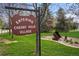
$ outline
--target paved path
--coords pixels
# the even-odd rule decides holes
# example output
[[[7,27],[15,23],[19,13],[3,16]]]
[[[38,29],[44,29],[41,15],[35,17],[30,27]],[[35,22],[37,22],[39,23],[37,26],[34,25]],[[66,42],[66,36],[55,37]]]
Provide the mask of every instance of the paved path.
[[[75,48],[79,48],[79,44],[72,44],[66,43],[63,41],[64,37],[62,37],[62,40],[58,41],[52,40],[52,36],[45,36],[40,39],[44,40],[48,40],[52,41],[57,42],[66,46],[74,47]],[[77,40],[79,40],[79,38],[76,38],[68,37],[68,39]]]

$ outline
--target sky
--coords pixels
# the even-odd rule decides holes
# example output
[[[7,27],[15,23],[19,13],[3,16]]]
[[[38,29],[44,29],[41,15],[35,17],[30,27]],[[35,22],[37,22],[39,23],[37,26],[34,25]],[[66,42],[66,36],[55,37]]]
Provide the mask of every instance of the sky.
[[[50,11],[52,11],[52,15],[56,16],[56,12],[57,12],[59,8],[63,8],[65,12],[68,12],[66,15],[67,18],[72,17],[74,17],[74,20],[72,21],[77,22],[79,23],[79,17],[74,14],[72,14],[67,11],[69,8],[70,5],[71,7],[72,3],[69,4],[68,2],[68,4],[64,3],[54,3],[50,5],[52,6],[49,7]]]
[[[52,14],[55,14],[60,7],[64,9],[65,10],[67,10],[69,7],[69,5],[65,3],[52,3],[49,8],[50,10],[51,12],[52,10]],[[0,2],[0,6],[1,8],[1,4]],[[19,5],[15,6],[18,7],[18,6]],[[23,8],[23,7],[22,6],[22,8]]]
[[[50,10],[51,12],[52,10],[52,15],[56,16],[56,13],[60,7],[64,9],[66,11],[72,3],[68,4],[64,3],[52,3],[49,8]],[[76,17],[75,20],[76,18],[79,23],[79,20],[78,19],[75,15],[69,14],[66,15],[68,18],[69,16]],[[7,15],[2,15],[5,16],[6,16]],[[7,19],[5,17],[3,18]],[[1,4],[0,6],[1,7]],[[2,8],[0,8],[0,9],[1,9]]]
[[[54,3],[52,4],[51,4],[50,8],[49,6],[50,12],[51,10],[54,15],[58,10],[59,8],[63,8],[65,11],[70,7],[68,6],[72,4],[60,3]]]

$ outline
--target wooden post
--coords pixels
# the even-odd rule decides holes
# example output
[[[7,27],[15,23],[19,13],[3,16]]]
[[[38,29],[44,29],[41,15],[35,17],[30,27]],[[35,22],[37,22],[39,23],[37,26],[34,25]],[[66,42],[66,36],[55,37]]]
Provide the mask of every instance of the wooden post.
[[[12,40],[13,38],[13,36],[11,28],[11,20],[10,16],[11,18],[10,13],[10,9],[9,11],[9,35],[11,35]]]
[[[10,24],[11,26],[10,21],[10,9],[9,12],[9,36],[10,34]]]
[[[36,11],[37,22],[36,20],[36,29],[37,27],[36,36],[36,54],[37,56],[41,56],[41,45],[40,32],[40,7],[38,10],[39,10],[38,14]],[[37,10],[37,6],[36,9]]]
[[[8,13],[9,17],[9,36],[10,34],[10,24],[11,26],[10,21],[10,9],[9,11],[9,15]],[[7,5],[10,6],[10,3]]]

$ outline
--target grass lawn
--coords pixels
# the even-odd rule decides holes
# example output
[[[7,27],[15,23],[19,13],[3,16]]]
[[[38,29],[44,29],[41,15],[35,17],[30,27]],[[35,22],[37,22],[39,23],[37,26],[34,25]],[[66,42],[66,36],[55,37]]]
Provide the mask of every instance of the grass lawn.
[[[74,37],[79,38],[79,31],[75,31],[77,32],[64,32],[60,33],[61,35],[70,37]]]
[[[19,36],[14,36],[14,39],[19,42],[15,43],[8,44],[0,43],[0,55],[13,56],[35,56],[36,42],[36,35],[34,34],[29,35]],[[78,56],[79,54],[79,48],[74,48],[65,46],[61,44],[51,41],[45,40],[41,40],[42,51],[42,55],[45,56]],[[75,32],[71,33],[72,32],[68,33],[61,33],[61,35],[63,35],[66,36],[64,35],[75,37],[79,37],[79,32]],[[12,39],[11,36],[12,35],[7,34],[3,34],[1,35],[0,36],[1,37],[6,38],[10,40]],[[41,36],[47,35],[51,35],[51,33],[42,33]]]

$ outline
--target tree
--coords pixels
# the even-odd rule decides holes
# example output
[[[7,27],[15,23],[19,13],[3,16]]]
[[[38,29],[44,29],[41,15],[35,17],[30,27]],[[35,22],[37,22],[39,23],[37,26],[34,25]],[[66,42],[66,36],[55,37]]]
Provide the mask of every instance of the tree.
[[[40,7],[40,28],[41,32],[46,32],[50,31],[52,27],[50,28],[48,27],[51,27],[47,25],[47,22],[50,22],[48,21],[49,19],[53,20],[51,18],[51,13],[49,9],[49,6],[52,5],[48,3],[44,3],[42,4],[38,4],[38,7]],[[35,4],[32,5],[35,7]],[[52,22],[51,20],[51,24]]]
[[[46,4],[42,4],[41,11],[41,21],[40,19],[41,25],[40,23],[41,28],[41,32],[49,32],[52,28],[51,24],[49,27],[47,24],[49,21],[52,25],[51,13],[49,9],[49,6],[52,4],[48,4],[44,3]]]
[[[0,29],[4,28],[3,27],[3,22],[0,18]]]
[[[58,22],[56,28],[58,31],[66,31],[66,32],[70,30],[77,28],[76,27],[75,23],[73,21],[73,17],[66,18],[65,14],[66,14],[63,8],[60,8],[57,13],[57,20]]]
[[[68,13],[72,13],[72,14],[76,15],[77,18],[79,18],[79,3],[73,3],[69,5]],[[72,27],[73,29],[77,29],[78,24],[79,22],[75,21],[77,22],[73,22],[73,26]]]
[[[68,11],[69,11],[78,16],[79,16],[79,3],[73,3],[69,5],[69,7]]]
[[[59,8],[58,12],[57,13],[57,20],[58,22],[56,28],[58,31],[66,31],[66,27],[65,18],[65,12],[63,8]]]
[[[37,4],[38,6],[39,8],[40,6],[40,19],[41,17],[40,22],[41,32],[48,31],[50,31],[51,27],[49,30],[49,28],[46,23],[47,23],[48,20],[51,19],[51,13],[49,9],[49,6],[52,4],[46,3],[39,3],[41,4]],[[16,7],[21,8],[27,8],[32,9],[36,9],[36,5],[35,3],[31,4],[26,4],[22,3],[24,4],[20,3],[21,4],[17,3],[18,4],[14,3],[8,3],[10,4],[6,3],[8,4],[0,4],[2,5],[5,12],[4,16],[6,13],[7,17],[8,18],[9,18],[9,15],[11,17],[16,14],[18,13],[22,15],[25,14],[25,13],[24,11],[18,10],[14,11],[16,10],[8,10],[3,7],[7,6],[11,7],[15,7],[18,8]],[[10,22],[8,19],[8,26],[9,25],[9,21]],[[27,13],[26,11],[26,13],[26,15]],[[5,16],[4,18],[6,18]],[[29,7],[28,8],[28,6],[29,6]],[[34,7],[35,8],[33,8],[33,7]],[[3,15],[3,12],[2,13]],[[31,13],[31,12],[30,11],[30,13]],[[4,20],[4,19],[3,18],[3,20]],[[45,28],[46,28],[46,29],[45,30]]]

